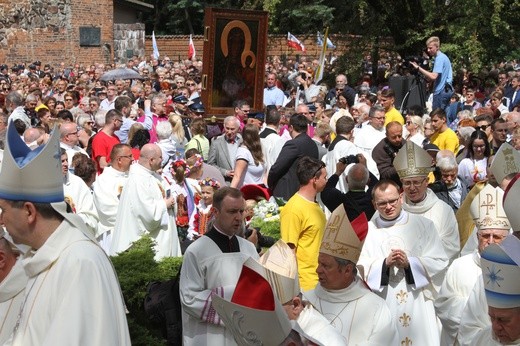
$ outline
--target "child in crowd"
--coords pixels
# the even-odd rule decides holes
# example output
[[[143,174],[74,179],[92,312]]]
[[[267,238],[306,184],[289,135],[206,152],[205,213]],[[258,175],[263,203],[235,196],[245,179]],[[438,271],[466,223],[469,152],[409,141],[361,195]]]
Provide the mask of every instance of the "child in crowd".
[[[254,215],[254,209],[257,204],[256,200],[252,199],[247,199],[246,202],[246,206],[244,212],[244,216],[245,224],[246,228],[248,228],[251,222],[251,220]]]
[[[198,182],[201,189],[201,200],[197,203],[195,211],[190,218],[188,233],[188,239],[193,241],[197,239],[208,231],[208,223],[212,218],[214,212],[212,206],[214,192],[220,188],[219,182],[211,178],[206,178]]]
[[[185,241],[187,238],[190,218],[196,209],[195,206],[200,198],[201,189],[198,183],[198,180],[202,174],[202,157],[198,154],[186,160],[181,159],[174,161],[170,168],[174,180],[171,184],[171,190],[176,202],[177,209],[176,214],[176,222],[179,238],[181,242]]]

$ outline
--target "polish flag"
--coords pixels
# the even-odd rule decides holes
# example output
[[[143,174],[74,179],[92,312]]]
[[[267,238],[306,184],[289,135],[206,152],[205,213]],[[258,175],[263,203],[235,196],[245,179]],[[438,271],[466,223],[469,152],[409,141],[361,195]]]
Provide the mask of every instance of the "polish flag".
[[[287,36],[288,43],[287,41],[288,46],[293,48],[299,51],[306,52],[305,46],[293,35],[289,32],[288,33],[288,38]]]
[[[194,44],[192,39],[192,35],[190,35],[189,46],[188,59],[191,60],[195,58],[196,57],[196,53]]]

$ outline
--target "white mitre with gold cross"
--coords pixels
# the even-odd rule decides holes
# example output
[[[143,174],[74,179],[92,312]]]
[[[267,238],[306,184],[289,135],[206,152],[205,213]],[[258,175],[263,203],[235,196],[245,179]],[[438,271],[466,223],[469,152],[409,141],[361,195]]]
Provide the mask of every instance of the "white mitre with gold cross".
[[[487,184],[472,201],[470,208],[470,212],[474,220],[476,226],[479,230],[490,229],[498,229],[509,230],[511,227],[507,216],[504,210],[502,201],[504,193],[500,188],[496,188],[488,184]]]
[[[350,222],[345,211],[343,203],[334,210],[329,218],[325,230],[322,242],[320,249],[320,253],[326,254],[353,262],[357,264],[364,242],[365,238],[368,232],[368,222],[365,213],[360,214],[357,218]]]

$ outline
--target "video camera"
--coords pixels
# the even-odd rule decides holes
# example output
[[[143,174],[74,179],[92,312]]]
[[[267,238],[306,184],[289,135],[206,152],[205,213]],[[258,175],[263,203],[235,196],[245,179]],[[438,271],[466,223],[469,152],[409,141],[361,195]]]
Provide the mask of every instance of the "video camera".
[[[419,71],[416,69],[411,65],[411,62],[414,62],[424,69],[428,69],[427,68],[429,64],[429,59],[428,59],[423,56],[408,56],[403,59],[402,66],[408,69],[412,72],[411,73],[415,74]]]

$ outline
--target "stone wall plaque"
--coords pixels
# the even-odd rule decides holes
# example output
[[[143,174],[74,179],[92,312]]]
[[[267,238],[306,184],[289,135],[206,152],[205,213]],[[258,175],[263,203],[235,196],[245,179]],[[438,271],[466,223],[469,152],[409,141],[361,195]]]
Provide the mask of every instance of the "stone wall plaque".
[[[87,47],[97,47],[101,45],[101,31],[100,27],[81,27],[79,28],[80,38],[80,46]]]

